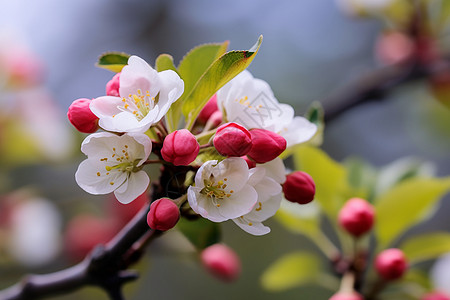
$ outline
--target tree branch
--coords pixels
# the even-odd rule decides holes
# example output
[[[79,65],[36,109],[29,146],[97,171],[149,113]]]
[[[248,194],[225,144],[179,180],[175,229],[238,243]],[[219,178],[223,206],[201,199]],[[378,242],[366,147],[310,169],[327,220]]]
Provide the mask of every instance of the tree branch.
[[[150,229],[147,224],[146,219],[148,211],[148,207],[144,207],[108,244],[98,246],[80,263],[67,269],[53,273],[40,275],[29,275],[25,277],[18,283],[0,292],[0,299],[5,300],[24,300],[35,299],[69,292],[87,285],[92,285],[101,287],[108,293],[111,299],[118,300],[124,299],[121,293],[121,288],[123,284],[137,278],[137,274],[129,271],[124,271],[133,261],[123,259],[127,252],[127,257],[131,256],[128,252],[134,243],[140,240],[142,236],[157,236],[161,232]]]

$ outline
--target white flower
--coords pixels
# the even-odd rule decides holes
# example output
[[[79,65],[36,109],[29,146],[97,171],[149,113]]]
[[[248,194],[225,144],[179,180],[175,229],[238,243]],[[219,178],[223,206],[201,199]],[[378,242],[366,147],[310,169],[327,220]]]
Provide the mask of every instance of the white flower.
[[[264,166],[267,164],[263,164],[251,169],[248,183],[254,187],[258,195],[258,199],[256,204],[250,212],[237,218],[233,219],[233,220],[240,228],[249,233],[255,235],[263,235],[270,232],[270,228],[262,224],[262,222],[273,216],[279,208],[282,198],[282,189],[280,183],[269,176],[270,172],[268,169],[273,169],[273,166]],[[279,160],[282,165],[281,159]]]
[[[150,180],[146,172],[142,171],[142,165],[151,153],[152,146],[150,138],[144,134],[138,133],[131,133],[120,136],[106,132],[90,134],[83,142],[80,150],[89,157],[81,163],[75,175],[78,185],[90,194],[107,194],[113,192],[120,203],[126,204],[134,200],[146,190],[149,184]]]
[[[214,222],[220,222],[239,217],[248,213],[253,209],[258,199],[258,195],[254,187],[248,184],[249,178],[249,171],[248,166],[244,159],[236,157],[226,159],[219,163],[215,160],[205,162],[199,169],[195,177],[195,186],[190,186],[188,190],[188,201],[191,207],[195,212],[208,219]]]
[[[91,110],[99,119],[99,126],[106,130],[117,132],[145,132],[152,125],[158,122],[168,111],[172,103],[176,101],[182,94],[184,90],[184,83],[177,73],[171,70],[157,72],[142,59],[136,56],[131,56],[128,61],[128,65],[123,68],[120,77],[119,97],[109,96],[104,96],[94,99],[90,106]]]
[[[217,92],[217,102],[219,107],[228,121],[238,123],[246,127],[247,129],[258,128],[269,130],[281,135],[287,140],[287,147],[307,141],[316,133],[317,127],[306,119],[298,116],[294,116],[294,110],[290,105],[279,103],[267,82],[253,77],[250,72],[244,70]]]

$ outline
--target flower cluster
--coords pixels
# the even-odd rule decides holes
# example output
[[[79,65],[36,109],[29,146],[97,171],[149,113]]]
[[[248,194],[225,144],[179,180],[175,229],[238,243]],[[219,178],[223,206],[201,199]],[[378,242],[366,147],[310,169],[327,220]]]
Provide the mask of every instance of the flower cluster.
[[[166,116],[172,106],[184,93],[184,83],[176,71],[169,70],[158,72],[138,56],[130,56],[127,65],[106,84],[106,95],[93,99],[78,99],[69,107],[68,116],[70,121],[80,132],[91,133],[82,143],[81,150],[88,158],[80,164],[75,176],[80,187],[92,194],[104,194],[113,193],[120,203],[128,204],[148,189],[150,178],[143,168],[148,163],[162,163],[162,173],[170,169],[173,174],[184,173],[185,183],[177,186],[177,191],[185,194],[182,201],[162,198],[152,203],[148,217],[148,223],[151,228],[162,231],[170,229],[179,221],[181,205],[188,206],[193,212],[213,222],[220,222],[231,220],[246,232],[255,235],[267,234],[271,229],[261,223],[276,213],[283,198],[283,188],[289,195],[288,200],[304,204],[314,199],[314,182],[310,176],[305,180],[304,176],[289,175],[287,182],[285,167],[279,156],[289,147],[308,141],[316,132],[316,126],[303,117],[295,117],[292,106],[279,103],[267,83],[254,77],[245,70],[217,91],[201,110],[193,127],[169,131]],[[188,171],[195,171],[195,179],[190,183],[186,175]],[[152,153],[158,159],[148,160]],[[291,195],[302,195],[300,200]],[[104,132],[96,132],[100,127]],[[171,191],[167,190],[163,198]]]

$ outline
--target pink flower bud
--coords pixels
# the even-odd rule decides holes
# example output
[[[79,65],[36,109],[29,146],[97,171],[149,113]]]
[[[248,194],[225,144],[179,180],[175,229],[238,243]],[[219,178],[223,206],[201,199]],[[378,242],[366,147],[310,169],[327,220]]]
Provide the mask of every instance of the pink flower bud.
[[[169,198],[162,198],[153,202],[150,207],[150,210],[147,216],[147,222],[150,228],[162,231],[166,231],[174,227],[180,218],[180,214],[178,206]]]
[[[120,84],[120,74],[122,73],[118,73],[113,76],[113,77],[106,85],[106,94],[109,96],[113,96],[118,97],[120,96],[119,92]]]
[[[346,202],[344,206],[340,210],[338,217],[339,224],[348,232],[354,236],[358,237],[366,233],[371,230],[374,222],[375,211],[372,205],[365,200],[360,198],[352,198]]]
[[[210,117],[211,117],[214,112],[219,111],[219,109],[217,103],[217,96],[215,93],[208,101],[206,104],[200,112],[198,116],[198,121],[202,123],[206,123]]]
[[[92,113],[89,107],[91,100],[85,98],[81,98],[74,101],[69,107],[67,115],[69,120],[74,127],[79,131],[85,133],[93,133],[98,130],[99,126],[98,125],[98,117]]]
[[[394,280],[400,278],[405,272],[408,267],[408,263],[404,254],[400,249],[394,248],[390,248],[392,249],[387,249],[378,254],[375,260],[375,268],[381,277],[386,280]]]
[[[344,292],[340,291],[332,296],[329,300],[364,300],[364,298],[358,293],[354,291],[350,292]]]
[[[397,31],[394,31],[385,33],[378,37],[375,47],[376,54],[381,62],[388,65],[402,63],[406,62],[412,59],[414,52],[414,44],[411,38],[405,34]]]
[[[250,132],[252,139],[252,148],[247,154],[251,159],[258,163],[264,163],[272,160],[279,156],[286,148],[287,143],[285,139],[281,136],[271,131],[263,129],[251,129]]]
[[[310,202],[314,199],[315,193],[315,184],[312,178],[308,173],[300,171],[296,171],[286,176],[286,180],[283,186],[283,192],[287,200],[301,204],[306,204]]]
[[[250,150],[252,146],[252,141],[251,136],[248,130],[239,124],[233,123],[222,124],[217,130],[213,142],[214,146],[219,153],[224,156],[238,157],[247,154]]]
[[[435,291],[436,292],[429,293],[423,296],[422,296],[421,300],[450,300],[450,297],[441,292]]]
[[[219,109],[212,114],[206,123],[205,127],[211,128],[215,128],[216,127],[222,123],[223,115],[221,111]]]
[[[237,279],[241,271],[241,263],[239,258],[235,252],[230,248],[222,244],[215,244],[203,250],[201,254],[201,259],[204,266],[210,273],[218,278],[228,282],[232,281]]]
[[[170,162],[177,166],[184,165],[188,165],[195,160],[199,152],[199,145],[195,137],[189,130],[185,129],[181,129],[173,132],[165,137],[161,151],[162,156],[165,161]]]

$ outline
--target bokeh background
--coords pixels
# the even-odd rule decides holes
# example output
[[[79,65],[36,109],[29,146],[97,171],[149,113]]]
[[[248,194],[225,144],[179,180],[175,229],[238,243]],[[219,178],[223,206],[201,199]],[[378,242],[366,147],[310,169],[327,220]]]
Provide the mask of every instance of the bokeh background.
[[[27,49],[39,59],[45,72],[39,89],[45,91],[56,121],[43,129],[50,136],[37,138],[50,148],[50,155],[36,156],[11,150],[16,157],[0,161],[1,194],[19,197],[30,194],[48,199],[59,212],[54,224],[63,231],[71,217],[83,211],[102,216],[108,198],[88,195],[77,186],[74,176],[78,163],[84,158],[78,149],[83,136],[73,131],[64,115],[73,100],[83,97],[92,98],[104,95],[106,83],[114,74],[93,66],[101,53],[114,50],[137,55],[152,63],[160,53],[171,53],[176,63],[193,47],[201,43],[230,41],[230,49],[248,49],[262,33],[264,39],[260,51],[249,68],[253,75],[269,82],[278,100],[293,105],[298,115],[302,115],[313,101],[320,101],[350,82],[380,66],[374,54],[374,46],[382,26],[379,21],[368,18],[354,18],[344,14],[332,0],[273,1],[267,0],[238,1],[176,0],[88,0],[68,1],[46,0],[0,0],[0,49],[6,49],[16,43]],[[401,158],[412,156],[432,162],[438,176],[448,176],[450,172],[450,111],[433,99],[426,84],[418,80],[393,90],[383,102],[371,102],[344,112],[326,124],[323,148],[332,158],[340,161],[351,156],[358,156],[379,167]],[[201,267],[197,257],[175,232],[152,245],[146,258],[138,268],[143,276],[127,289],[134,299],[325,299],[332,293],[315,286],[301,287],[278,293],[264,291],[259,282],[261,273],[278,257],[291,251],[301,249],[314,249],[313,245],[303,237],[289,233],[274,221],[269,221],[273,233],[262,237],[250,236],[229,223],[223,224],[223,240],[240,255],[243,265],[241,280],[232,284],[225,284],[209,276]],[[56,257],[48,263],[17,264],[5,259],[0,269],[0,288],[8,286],[26,273],[55,271],[71,263],[63,256],[64,239],[60,238]],[[450,231],[448,196],[435,217],[416,230],[420,232],[432,227]],[[61,296],[54,299],[106,299],[100,291],[86,289],[74,295]],[[32,108],[32,112],[23,115],[45,115],[47,105],[33,105],[34,97],[45,97],[30,95],[20,105]],[[2,97],[0,109],[5,109],[13,91]],[[0,143],[14,143],[14,135],[1,139]],[[36,125],[45,122],[38,118]],[[324,101],[325,112],[329,104]]]

